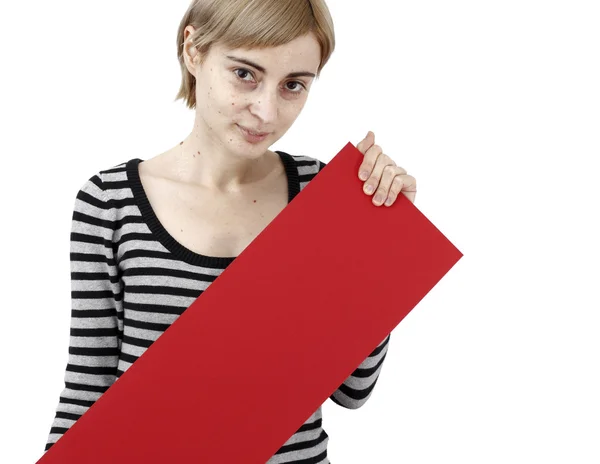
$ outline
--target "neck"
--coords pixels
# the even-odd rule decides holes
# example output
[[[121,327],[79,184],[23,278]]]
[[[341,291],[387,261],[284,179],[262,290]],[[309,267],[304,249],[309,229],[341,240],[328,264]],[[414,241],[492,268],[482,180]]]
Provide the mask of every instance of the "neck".
[[[263,179],[272,170],[272,153],[267,150],[259,156],[248,157],[240,156],[237,151],[239,141],[232,142],[231,145],[225,144],[213,134],[210,128],[196,124],[193,131],[177,146],[172,149],[177,176],[182,182],[196,184],[213,191],[221,193],[230,193],[237,192]]]

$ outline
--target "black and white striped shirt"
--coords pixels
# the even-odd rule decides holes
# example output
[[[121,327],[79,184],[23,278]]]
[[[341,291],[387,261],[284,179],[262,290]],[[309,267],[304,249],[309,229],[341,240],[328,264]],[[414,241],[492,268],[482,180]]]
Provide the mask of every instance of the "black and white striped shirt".
[[[205,256],[193,252],[176,241],[160,223],[151,206],[140,181],[138,166],[143,160],[136,158],[94,174],[77,193],[72,220],[70,248],[72,310],[68,362],[58,406],[46,446],[46,452],[92,405],[201,294],[235,258]],[[319,407],[267,463],[330,464],[327,454],[328,434],[322,429],[322,407]],[[338,405],[352,409],[362,406],[370,396],[378,378],[388,348],[389,334],[374,351],[330,397]],[[288,181],[288,204],[326,164],[314,158],[277,151],[284,165]]]

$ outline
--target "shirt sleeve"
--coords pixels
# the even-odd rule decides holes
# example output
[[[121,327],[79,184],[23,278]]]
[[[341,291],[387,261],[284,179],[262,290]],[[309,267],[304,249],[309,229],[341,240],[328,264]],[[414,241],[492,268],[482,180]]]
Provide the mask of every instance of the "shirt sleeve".
[[[107,200],[100,172],[90,178],[77,193],[72,219],[70,238],[71,300],[70,337],[66,370],[64,377],[64,387],[59,398],[59,402],[44,452],[48,450],[94,403],[116,380],[117,369],[123,328],[122,286],[113,248],[113,232],[117,224],[110,214],[111,208]]]
[[[354,371],[330,397],[333,402],[348,409],[357,409],[364,405],[371,395],[378,379],[387,353],[391,334],[389,334],[376,348]]]

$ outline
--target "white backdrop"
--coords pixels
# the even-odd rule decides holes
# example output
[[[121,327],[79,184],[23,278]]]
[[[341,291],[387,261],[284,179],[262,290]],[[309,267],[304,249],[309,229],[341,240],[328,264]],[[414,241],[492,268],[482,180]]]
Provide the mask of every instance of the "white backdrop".
[[[333,464],[450,463],[600,463],[600,343],[598,161],[600,153],[600,16],[597,2],[508,0],[502,2],[446,1],[328,0],[336,29],[337,47],[294,127],[271,148],[329,161],[349,140],[356,145],[370,129],[386,153],[418,179],[416,205],[465,255],[393,332],[388,355],[373,396],[361,410],[346,410],[329,401],[324,405],[324,426],[330,436],[329,455]],[[70,334],[69,229],[76,192],[93,173],[136,157],[147,159],[178,143],[192,128],[193,112],[172,101],[180,84],[175,45],[176,29],[189,1],[34,1],[2,3],[0,15],[2,58],[1,112],[3,285],[0,463],[34,463],[42,454],[62,388]]]

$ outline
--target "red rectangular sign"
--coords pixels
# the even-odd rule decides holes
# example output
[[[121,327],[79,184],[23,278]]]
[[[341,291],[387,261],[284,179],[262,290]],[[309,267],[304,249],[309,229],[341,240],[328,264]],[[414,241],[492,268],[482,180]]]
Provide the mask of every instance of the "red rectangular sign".
[[[45,464],[89,464],[153,462],[263,464],[279,449],[433,287],[463,255],[403,194],[391,207],[375,207],[364,192],[357,174],[363,155],[350,143],[327,165],[204,292],[37,462]]]

